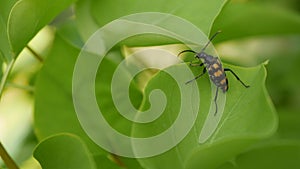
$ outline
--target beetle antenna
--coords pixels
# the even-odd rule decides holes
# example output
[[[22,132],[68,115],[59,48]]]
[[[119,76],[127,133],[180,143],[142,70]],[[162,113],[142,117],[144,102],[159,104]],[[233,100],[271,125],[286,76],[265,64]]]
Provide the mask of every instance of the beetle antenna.
[[[185,51],[181,51],[178,55],[179,57],[182,53],[191,52],[195,54],[198,53],[192,50],[183,50]]]
[[[221,30],[220,30],[216,32],[210,39],[201,51],[202,52],[203,52],[214,38],[220,33],[221,33]]]

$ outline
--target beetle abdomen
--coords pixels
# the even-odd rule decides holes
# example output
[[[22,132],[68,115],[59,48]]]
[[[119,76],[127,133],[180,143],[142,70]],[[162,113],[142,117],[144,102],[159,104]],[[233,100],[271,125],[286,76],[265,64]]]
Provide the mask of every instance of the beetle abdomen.
[[[206,68],[208,72],[209,76],[211,80],[217,87],[221,88],[224,93],[228,90],[228,84],[227,80],[226,75],[222,66],[218,59],[216,59],[216,61],[210,64],[208,63],[206,64]]]

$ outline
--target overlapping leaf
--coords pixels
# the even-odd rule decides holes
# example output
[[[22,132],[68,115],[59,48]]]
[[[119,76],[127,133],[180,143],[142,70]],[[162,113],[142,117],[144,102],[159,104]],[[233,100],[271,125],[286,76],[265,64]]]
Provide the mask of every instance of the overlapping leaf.
[[[68,168],[87,169],[96,169],[96,165],[93,159],[84,143],[77,137],[73,135],[69,134],[60,134],[47,139],[41,142],[37,147],[34,152],[34,158],[38,159],[43,169],[64,169]]]
[[[300,34],[300,17],[298,13],[282,8],[273,5],[269,3],[247,2],[237,3],[239,2],[231,2],[226,4],[220,15],[216,19],[211,31],[212,33],[222,29],[224,35],[217,38],[214,42],[219,42],[229,40],[239,39],[247,37],[260,36],[270,36],[291,35]]]
[[[40,29],[50,22],[61,12],[65,9],[70,6],[70,4],[75,0],[57,1],[53,1],[48,0],[44,1],[36,0],[20,0],[15,3],[10,12],[7,25],[8,31],[8,36],[12,50],[14,55],[17,56],[27,44],[36,34]]]

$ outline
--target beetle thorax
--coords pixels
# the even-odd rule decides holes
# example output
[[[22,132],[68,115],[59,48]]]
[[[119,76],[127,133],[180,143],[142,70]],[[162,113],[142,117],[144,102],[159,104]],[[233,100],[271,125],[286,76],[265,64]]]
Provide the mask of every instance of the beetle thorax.
[[[205,60],[203,61],[207,64],[211,64],[215,63],[215,58],[213,56],[209,55],[204,52],[199,52],[201,53],[198,53],[196,57],[199,59]]]

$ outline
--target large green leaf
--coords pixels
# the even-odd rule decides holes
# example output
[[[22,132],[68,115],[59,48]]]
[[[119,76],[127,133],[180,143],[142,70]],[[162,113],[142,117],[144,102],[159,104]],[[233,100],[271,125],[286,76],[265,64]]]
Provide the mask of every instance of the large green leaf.
[[[279,117],[279,126],[277,136],[283,139],[300,139],[300,125],[299,127],[300,119],[300,115],[299,111],[300,107],[299,103],[300,99],[300,89],[298,85],[300,82],[300,76],[298,76],[299,65],[300,61],[299,55],[300,53],[300,49],[291,53],[292,52],[279,53],[271,59],[267,67],[269,74],[267,81],[267,87],[269,91],[275,106],[276,106]],[[300,42],[300,39],[295,41],[296,43],[295,45]],[[280,80],[277,78],[280,77]],[[282,66],[287,65],[289,66]]]
[[[268,168],[277,169],[287,168],[291,169],[295,169],[299,168],[300,164],[300,146],[299,142],[291,141],[284,141],[279,141],[265,145],[260,147],[254,148],[237,156],[233,162],[234,163],[227,163],[223,165],[217,169],[253,169],[251,168],[260,169],[264,169]]]
[[[213,33],[219,30],[223,30],[223,35],[217,38],[216,38],[215,42],[237,39],[251,36],[266,35],[275,35],[273,36],[300,34],[300,16],[298,13],[282,8],[267,3],[249,2],[231,2],[226,4],[224,8],[216,19],[214,24],[212,28],[212,33]]]
[[[38,76],[36,84],[35,105],[35,112],[34,116],[35,120],[35,128],[37,136],[40,140],[44,139],[54,134],[65,132],[73,133],[81,137],[86,143],[93,153],[99,152],[99,148],[90,140],[82,129],[77,118],[75,111],[73,107],[72,98],[72,78],[73,70],[78,53],[79,54],[80,50],[70,45],[59,36],[57,36],[54,42],[54,45],[51,51],[44,64],[43,68],[40,72]]]
[[[86,144],[90,150],[95,156],[96,163],[102,163],[101,158],[97,157],[108,154],[94,143],[90,139],[81,127],[74,109],[72,97],[72,79],[75,63],[80,50],[61,37],[57,35],[51,52],[45,61],[44,65],[37,79],[35,100],[35,112],[34,116],[35,120],[35,130],[39,140],[44,139],[54,134],[67,132],[75,134],[81,138]],[[131,122],[125,119],[120,117],[113,105],[110,95],[110,82],[115,68],[117,64],[115,62],[105,59],[99,69],[96,82],[96,87],[97,99],[102,101],[99,104],[104,115],[109,123],[113,125],[119,131],[128,135],[130,134],[131,126]],[[132,98],[135,98],[132,103],[137,106],[138,106],[142,100],[140,92],[137,91],[136,88],[132,87],[131,93]],[[134,166],[138,166],[136,160],[122,158],[122,162],[128,167]],[[111,52],[108,57],[121,58],[120,52]]]
[[[95,31],[99,28],[112,21],[118,18],[128,15],[143,12],[156,12],[167,13],[183,18],[197,26],[204,34],[208,35],[212,26],[213,21],[221,10],[223,6],[226,2],[226,0],[221,0],[207,1],[203,0],[197,1],[190,0],[188,1],[172,0],[156,1],[136,0],[132,0],[102,1],[90,0],[88,1],[79,1],[77,5],[76,11],[78,24],[81,34],[85,39],[90,36]],[[158,45],[172,43],[177,43],[178,41],[174,39],[170,38],[163,37],[158,35],[150,35],[146,36],[140,36],[132,37],[130,41],[126,41],[127,45],[137,46],[154,45]],[[173,27],[183,27],[186,25],[178,25],[174,24]],[[147,18],[145,18],[143,22],[148,23]],[[158,19],[153,24],[161,22]],[[151,18],[149,22],[152,22]]]
[[[58,14],[69,6],[75,0],[67,0],[63,1],[55,0],[56,1],[50,0],[42,0],[44,1],[36,0],[20,0],[14,5],[10,12],[7,26],[8,30],[8,37],[13,51],[15,56],[17,56],[27,44],[36,34],[40,29],[55,18]]]
[[[274,109],[264,85],[266,76],[266,71],[263,64],[256,67],[248,68],[235,67],[226,64],[223,66],[231,68],[247,83],[252,87],[246,89],[236,80],[232,74],[228,73],[229,83],[229,89],[227,96],[226,105],[222,119],[217,129],[206,143],[200,145],[198,142],[201,126],[202,127],[211,103],[210,83],[207,76],[198,80],[198,84],[201,95],[200,106],[198,117],[196,123],[193,128],[184,140],[174,148],[163,154],[154,157],[141,159],[139,160],[145,168],[153,168],[157,169],[162,168],[214,168],[229,160],[242,151],[248,146],[258,139],[264,138],[274,133],[277,126],[277,120]],[[163,116],[154,122],[147,125],[141,125],[135,124],[133,130],[133,134],[142,137],[151,135],[155,135],[170,127],[176,118],[180,105],[188,104],[189,99],[184,100],[185,103],[181,103],[180,94],[177,85],[185,85],[175,83],[170,76],[163,72],[161,72],[148,83],[145,95],[147,99],[150,92],[155,89],[161,89],[166,95],[168,102]],[[199,74],[202,70],[194,70]],[[179,75],[182,72],[177,67]]]
[[[0,11],[0,37],[1,35],[0,42],[0,59],[7,62],[11,60],[12,58],[10,51],[10,47],[8,39],[7,30],[7,22],[9,14],[10,11],[13,6],[17,0],[3,0],[2,2],[1,0]]]
[[[107,155],[100,154],[102,155],[98,155],[94,156],[94,159],[97,165],[97,168],[102,169],[121,169],[121,167],[114,163],[109,159]]]
[[[210,138],[205,144],[198,144],[199,134],[204,123],[211,100],[210,84],[207,75],[198,81],[199,90],[201,91],[201,105],[198,117],[192,130],[182,142],[172,149],[165,153],[155,157],[140,159],[139,162],[146,168],[183,168],[216,167],[226,162],[242,151],[256,140],[266,137],[272,134],[276,128],[277,123],[273,108],[266,91],[264,87],[264,82],[266,73],[263,65],[251,68],[241,68],[228,65],[224,65],[233,69],[243,80],[251,85],[250,89],[245,89],[232,75],[228,74],[230,88],[227,95],[227,101],[223,118],[215,133]],[[107,153],[93,143],[82,129],[77,118],[73,105],[72,98],[72,79],[74,66],[79,51],[76,47],[71,45],[59,36],[57,36],[52,50],[46,61],[44,66],[38,78],[36,89],[35,122],[35,128],[39,139],[43,139],[54,134],[65,132],[74,133],[82,139],[93,154],[97,154],[94,159],[100,159],[98,153],[102,157]],[[113,128],[126,135],[130,135],[133,123],[125,119],[118,113],[111,98],[110,88],[113,72],[119,62],[122,58],[118,47],[114,51],[109,53],[107,57],[111,56],[115,60],[105,59],[100,65],[95,83],[96,89],[95,91],[98,103],[106,119]],[[146,100],[150,92],[156,88],[164,90],[168,100],[168,104],[163,115],[156,121],[152,123],[144,125],[135,124],[133,127],[133,136],[145,137],[157,134],[168,128],[176,118],[180,95],[176,87],[183,84],[174,84],[170,76],[166,75],[162,71],[150,81],[147,86],[142,109],[147,109],[148,104]],[[82,19],[86,18],[91,22],[78,23],[83,25],[79,28],[85,39],[96,29],[95,22],[100,26],[118,17],[135,12],[139,12],[139,9],[144,9],[151,10],[153,7],[148,7],[147,2],[142,3],[137,1],[114,3],[123,7],[122,3],[133,3],[124,11],[111,12],[112,9],[118,9],[118,6],[112,5],[112,2],[101,2],[90,1],[91,4],[81,1],[76,8],[83,10],[79,13]],[[198,4],[198,1],[193,7],[185,8],[174,10],[175,15],[177,11],[190,10],[187,15],[195,19],[191,21],[202,29],[208,35],[211,24],[221,8],[223,3],[219,1],[213,10],[211,10],[212,4],[218,1],[208,3],[208,8],[192,12]],[[136,86],[132,85],[129,94],[135,107],[140,107],[142,100],[141,92],[137,91]],[[194,21],[197,16],[199,16],[199,12],[207,14],[209,22],[202,22]],[[156,2],[157,11],[162,12],[169,12],[169,7],[160,10],[163,6]],[[133,165],[140,167],[138,164],[126,159],[120,158],[123,162],[128,160],[127,167]],[[82,16],[90,7],[92,10],[91,16],[87,14]],[[176,65],[168,69],[175,69],[184,65]],[[82,33],[84,26],[89,30],[87,33]],[[178,69],[177,73],[182,76],[186,76]],[[132,41],[132,45],[140,45],[136,41]],[[147,5],[148,8],[141,8],[140,5]],[[180,3],[181,2],[173,1],[168,4]],[[196,74],[200,73],[200,70],[195,69]],[[96,160],[97,164],[102,162]],[[85,6],[81,8],[84,3]]]
[[[11,0],[13,1],[1,1],[0,4],[0,44],[0,81],[2,80],[3,74],[3,64],[5,63],[9,64],[9,63],[12,59],[12,57],[7,34],[7,21],[9,13],[16,0]]]
[[[141,12],[158,12],[169,13],[186,19],[194,24],[206,34],[208,34],[212,25],[212,20],[214,20],[218,13],[221,11],[222,7],[226,1],[222,0],[207,1],[203,0],[195,1],[191,0],[187,1],[174,0],[154,1],[127,0],[127,1],[122,0],[112,1],[98,1],[94,0],[92,4],[92,11],[93,15],[100,26],[102,26],[120,17],[131,14]],[[107,13],[111,13],[108,16]],[[177,25],[180,26],[185,26],[183,25]],[[123,7],[126,6],[126,8]]]
[[[65,169],[70,168],[75,169],[96,169],[96,165],[94,161],[92,156],[83,142],[76,136],[69,134],[61,134],[46,139],[40,143],[37,147],[34,152],[34,156],[40,163],[43,169]]]
[[[11,9],[13,6],[18,0],[2,0],[1,3],[0,9],[1,9],[0,11],[1,17],[5,23],[7,22]]]
[[[3,61],[1,57],[0,59],[0,79],[2,79],[3,73]]]
[[[75,5],[75,10],[77,26],[79,30],[79,32],[82,38],[86,41],[99,27],[96,22],[91,12],[91,0],[78,0],[76,4]]]

